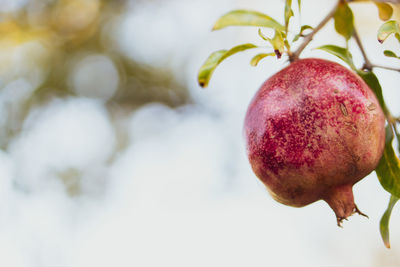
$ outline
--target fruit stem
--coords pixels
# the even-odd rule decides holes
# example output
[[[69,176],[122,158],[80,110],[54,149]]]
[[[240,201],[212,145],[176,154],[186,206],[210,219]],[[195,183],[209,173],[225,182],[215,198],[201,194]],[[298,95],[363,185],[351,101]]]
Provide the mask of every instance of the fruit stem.
[[[337,9],[340,2],[339,0],[338,3],[316,27],[313,30],[310,34],[306,35],[303,41],[303,42],[291,56],[289,56],[289,61],[292,62],[293,62],[300,58],[299,57],[302,52],[305,48],[312,40],[315,34],[324,27],[331,18],[333,18],[334,14],[335,14]]]
[[[332,189],[327,194],[324,199],[334,211],[337,219],[337,226],[342,227],[341,225],[343,220],[347,220],[348,217],[355,213],[357,213],[363,216],[368,217],[368,216],[364,214],[359,210],[355,204],[352,189],[352,185],[345,185],[337,187]]]

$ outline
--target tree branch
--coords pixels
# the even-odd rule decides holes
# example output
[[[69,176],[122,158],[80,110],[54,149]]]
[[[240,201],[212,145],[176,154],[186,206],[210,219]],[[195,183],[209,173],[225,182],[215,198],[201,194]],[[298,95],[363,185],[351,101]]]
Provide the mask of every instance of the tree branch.
[[[289,55],[289,61],[292,62],[298,59],[301,53],[305,48],[312,40],[315,34],[324,27],[331,18],[333,18],[334,14],[335,14],[338,7],[338,3],[328,14],[314,29],[310,34],[306,35],[303,41],[303,42],[298,48],[290,57]]]
[[[370,65],[373,67],[371,68],[379,68],[393,71],[400,72],[400,69],[387,66],[378,65],[374,64]]]
[[[361,52],[365,62],[362,68],[363,70],[367,70],[370,71],[374,68],[379,68],[394,71],[400,72],[400,69],[387,66],[384,66],[371,63],[366,53],[360,38],[357,32],[356,28],[354,28],[353,36]]]
[[[363,69],[366,70],[371,71],[373,67],[373,66],[368,57],[362,44],[361,40],[355,27],[354,26],[353,32],[353,36],[361,52],[365,62],[364,63]]]

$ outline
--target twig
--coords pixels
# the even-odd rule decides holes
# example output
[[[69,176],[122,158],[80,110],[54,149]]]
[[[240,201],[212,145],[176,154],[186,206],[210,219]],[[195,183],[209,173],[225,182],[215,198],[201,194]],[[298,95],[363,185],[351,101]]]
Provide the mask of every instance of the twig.
[[[400,69],[387,66],[375,65],[377,64],[371,64],[372,68],[379,68],[388,70],[400,72]]]
[[[361,52],[365,62],[363,68],[365,70],[371,71],[373,67],[373,65],[370,61],[368,57],[362,44],[361,40],[355,27],[354,26],[353,32],[353,36]]]
[[[390,70],[400,72],[400,69],[387,66],[384,66],[371,63],[366,53],[360,38],[358,34],[356,29],[354,27],[353,36],[361,52],[365,62],[362,68],[363,70],[367,70],[370,71],[374,68],[378,68]]]
[[[364,64],[363,69],[365,70],[372,71],[373,68],[381,68],[396,71],[400,71],[399,69],[372,64],[369,60],[361,41],[361,40],[357,32],[356,28],[354,28],[353,35],[360,50],[364,59]],[[396,124],[397,120],[391,113],[386,107],[384,112],[387,122],[392,125],[396,133],[396,135],[399,135]]]
[[[330,19],[333,18],[334,14],[335,14],[338,7],[338,3],[319,24],[315,27],[313,31],[304,38],[303,42],[291,56],[289,56],[289,61],[292,62],[298,59],[301,53],[305,48],[312,40],[314,36],[319,30],[323,28]]]

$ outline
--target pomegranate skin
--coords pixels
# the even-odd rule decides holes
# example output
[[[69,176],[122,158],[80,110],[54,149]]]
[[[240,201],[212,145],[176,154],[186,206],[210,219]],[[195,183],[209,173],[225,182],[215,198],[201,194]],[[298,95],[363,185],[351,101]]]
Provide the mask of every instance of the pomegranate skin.
[[[275,200],[289,206],[301,207],[322,199],[326,201],[335,212],[338,224],[344,219],[356,212],[360,213],[353,199],[352,186],[375,169],[382,155],[385,141],[385,118],[381,108],[373,92],[359,76],[339,64],[321,59],[310,58],[297,60],[267,80],[258,91],[249,105],[245,119],[244,132],[248,157],[254,173],[265,185]]]

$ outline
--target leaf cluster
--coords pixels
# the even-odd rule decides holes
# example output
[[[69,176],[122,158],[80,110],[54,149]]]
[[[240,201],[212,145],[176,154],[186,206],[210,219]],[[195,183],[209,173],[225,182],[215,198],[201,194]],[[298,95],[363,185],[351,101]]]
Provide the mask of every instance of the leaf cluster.
[[[260,48],[268,49],[266,51],[258,54],[253,57],[249,63],[253,66],[257,66],[260,61],[266,57],[275,56],[279,59],[285,54],[291,55],[291,45],[303,37],[305,37],[305,31],[314,29],[308,25],[303,25],[293,39],[289,40],[289,27],[290,19],[295,15],[292,6],[292,0],[286,0],[284,15],[284,25],[283,25],[273,18],[261,12],[250,10],[234,10],[224,15],[217,20],[212,29],[215,30],[220,30],[232,26],[247,26],[258,27],[258,34],[260,38],[266,42],[266,46],[256,46],[258,45],[248,43],[239,45],[227,50],[219,50],[212,53],[206,60],[200,69],[198,76],[198,82],[201,87],[207,87],[213,73],[218,65],[227,58],[235,54],[249,49]],[[273,36],[268,36],[262,31],[267,28],[268,29],[272,29],[274,33]],[[301,8],[301,0],[297,0],[297,5],[300,13]]]

